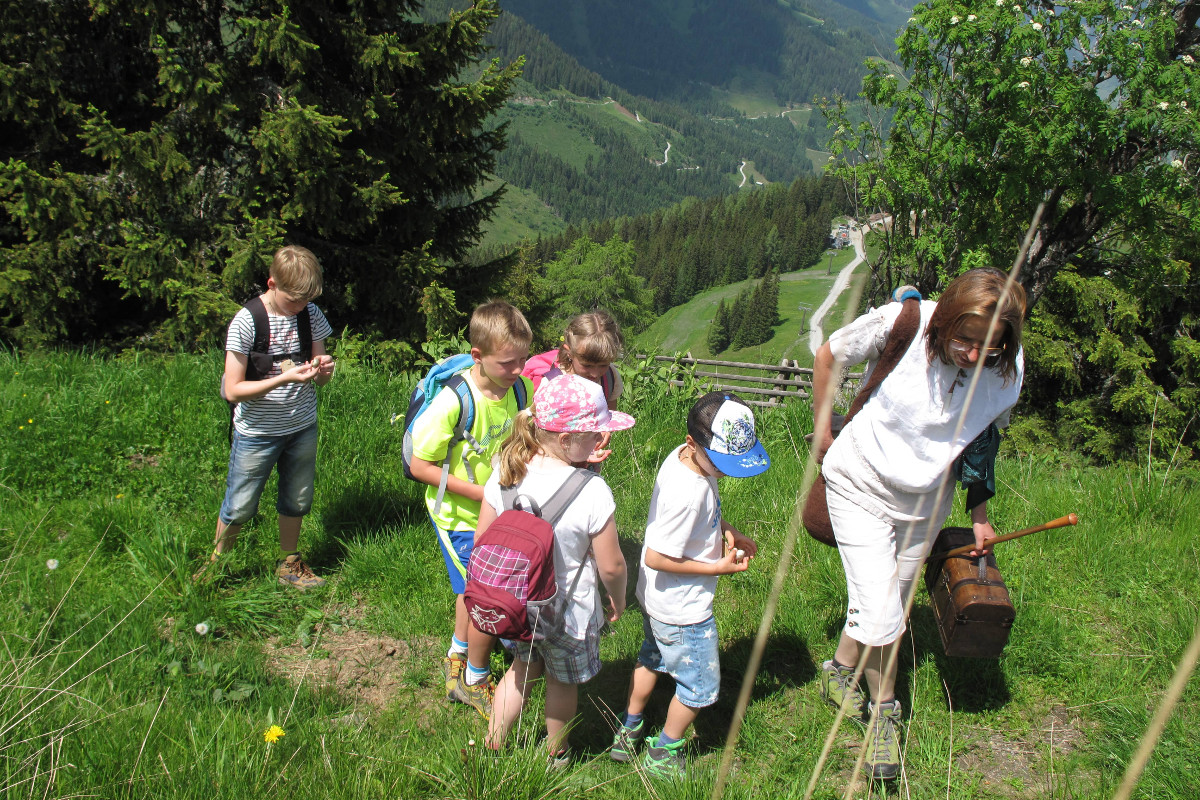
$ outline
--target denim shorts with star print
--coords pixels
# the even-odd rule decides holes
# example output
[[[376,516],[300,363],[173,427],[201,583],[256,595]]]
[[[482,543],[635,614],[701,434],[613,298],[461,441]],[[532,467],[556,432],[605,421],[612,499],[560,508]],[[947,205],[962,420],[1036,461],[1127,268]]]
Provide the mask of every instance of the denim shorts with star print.
[[[696,624],[676,625],[658,621],[646,614],[643,618],[644,639],[638,655],[638,662],[649,669],[671,676],[677,682],[675,695],[685,706],[698,709],[713,705],[718,699],[720,684],[720,673],[717,630],[714,616]]]

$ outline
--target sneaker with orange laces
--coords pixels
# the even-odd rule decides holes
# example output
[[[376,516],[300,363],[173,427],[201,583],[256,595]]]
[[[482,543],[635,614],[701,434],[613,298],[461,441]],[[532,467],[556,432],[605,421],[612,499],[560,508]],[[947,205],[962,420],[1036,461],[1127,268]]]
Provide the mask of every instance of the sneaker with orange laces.
[[[467,684],[465,678],[459,680],[450,693],[450,699],[458,701],[471,707],[483,716],[485,720],[489,720],[492,713],[496,685],[492,676],[488,675],[485,679],[475,684]]]
[[[292,554],[277,562],[276,575],[279,583],[303,591],[312,588],[317,588],[324,585],[325,581],[315,575],[311,569],[298,554]]]

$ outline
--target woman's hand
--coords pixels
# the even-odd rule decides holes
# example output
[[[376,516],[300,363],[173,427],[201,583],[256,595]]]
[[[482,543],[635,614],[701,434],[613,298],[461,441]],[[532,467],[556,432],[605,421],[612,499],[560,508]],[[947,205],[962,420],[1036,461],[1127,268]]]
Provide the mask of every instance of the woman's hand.
[[[986,555],[991,552],[991,548],[984,545],[986,542],[997,537],[992,524],[987,520],[985,515],[982,521],[973,521],[972,527],[976,545],[975,549],[971,551],[970,556],[975,557]]]

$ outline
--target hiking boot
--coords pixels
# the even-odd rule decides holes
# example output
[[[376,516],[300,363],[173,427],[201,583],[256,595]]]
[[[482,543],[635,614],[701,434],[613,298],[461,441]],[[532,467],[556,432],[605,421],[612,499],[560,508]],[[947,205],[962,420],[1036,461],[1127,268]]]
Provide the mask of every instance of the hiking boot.
[[[821,696],[834,708],[846,707],[846,716],[861,723],[866,705],[866,698],[853,680],[855,669],[834,664],[831,659],[822,663],[819,681]]]
[[[312,588],[317,588],[325,585],[325,580],[316,576],[298,554],[292,554],[277,562],[276,575],[279,583],[303,591]]]
[[[453,700],[458,700],[454,693],[460,681],[467,662],[466,654],[454,653],[443,658],[446,698]]]
[[[669,779],[680,779],[684,777],[687,763],[685,750],[687,740],[683,739],[668,745],[660,745],[659,736],[655,737],[647,742],[647,747],[643,760],[643,766],[647,773],[658,778]]]
[[[902,716],[902,709],[899,701],[894,700],[890,702],[877,704],[878,716],[870,722],[864,745],[866,749],[865,763],[870,769],[872,778],[879,780],[891,780],[897,778],[900,767],[900,727]],[[877,705],[872,703],[872,713]]]
[[[490,674],[486,679],[476,684],[468,684],[460,678],[449,695],[450,699],[466,704],[473,708],[483,716],[485,720],[490,720],[495,690],[495,683]]]
[[[625,763],[632,760],[645,735],[645,719],[638,721],[633,727],[622,724],[614,737],[613,743],[610,749],[610,756],[612,760]]]

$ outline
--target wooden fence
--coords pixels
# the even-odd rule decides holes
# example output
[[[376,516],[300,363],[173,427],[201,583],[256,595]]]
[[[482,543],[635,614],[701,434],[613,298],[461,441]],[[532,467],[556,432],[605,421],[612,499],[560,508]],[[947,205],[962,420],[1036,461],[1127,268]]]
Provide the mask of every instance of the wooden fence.
[[[682,357],[658,355],[653,357],[656,361],[672,363],[677,369],[694,368],[693,376],[708,390],[726,390],[736,392],[752,405],[768,407],[777,406],[787,400],[799,400],[810,401],[813,369],[809,367],[800,367],[795,360],[783,358],[778,365],[693,358],[690,353]],[[843,383],[858,380],[862,373],[843,375]],[[675,387],[684,387],[685,381],[672,378],[669,383]],[[750,374],[730,373],[728,369],[749,370]],[[636,358],[645,359],[645,354]]]

